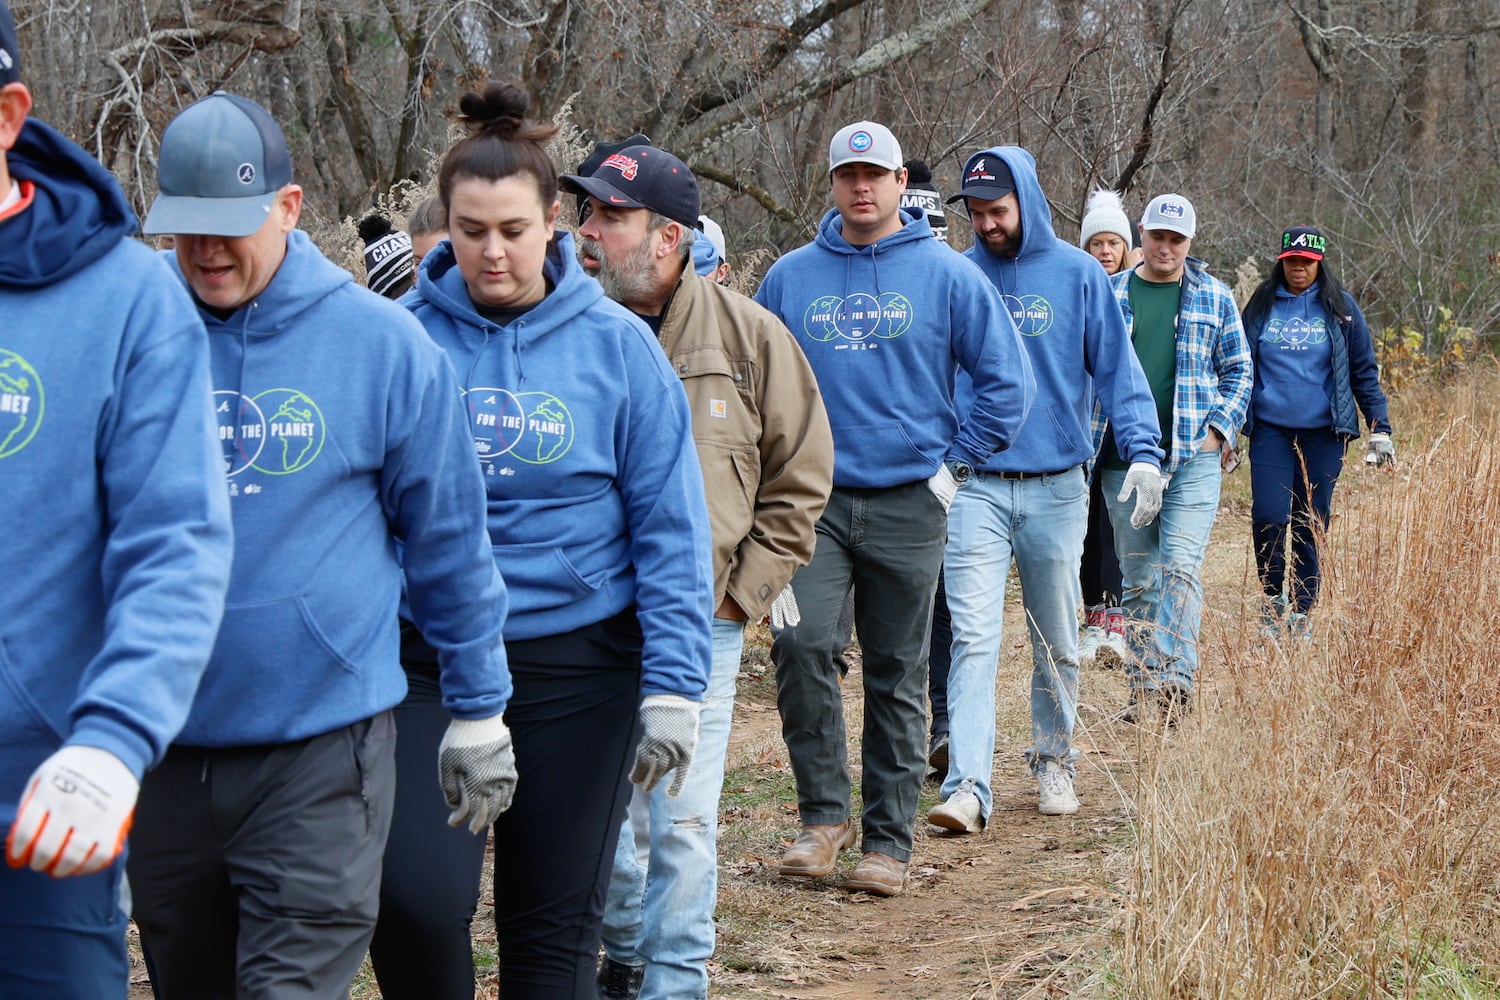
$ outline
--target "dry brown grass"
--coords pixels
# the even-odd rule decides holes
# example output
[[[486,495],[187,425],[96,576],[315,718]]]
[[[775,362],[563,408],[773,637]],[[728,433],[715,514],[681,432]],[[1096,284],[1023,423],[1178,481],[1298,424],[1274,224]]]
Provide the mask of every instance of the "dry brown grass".
[[[1494,397],[1500,381],[1487,373],[1448,388],[1407,395],[1395,419],[1404,463],[1392,477],[1363,472],[1356,450],[1339,492],[1313,640],[1267,642],[1245,619],[1242,648],[1200,713],[1155,752],[1146,752],[1124,790],[1138,820],[1133,843],[1114,860],[1122,900],[1112,955],[1092,979],[1091,996],[1242,998],[1495,996],[1500,975],[1500,928],[1495,903],[1500,827],[1492,822],[1500,764],[1500,684],[1500,450]]]

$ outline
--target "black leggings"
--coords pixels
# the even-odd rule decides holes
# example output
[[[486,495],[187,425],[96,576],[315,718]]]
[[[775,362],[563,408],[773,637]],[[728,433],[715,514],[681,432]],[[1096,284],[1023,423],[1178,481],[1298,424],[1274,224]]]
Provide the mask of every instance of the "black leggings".
[[[627,774],[638,738],[641,634],[632,608],[611,619],[562,635],[505,644],[515,691],[504,715],[513,737],[519,775],[514,804],[496,821],[494,892],[502,996],[542,1000],[593,1000],[604,897],[628,795]],[[394,828],[386,856],[380,919],[371,953],[383,997],[472,998],[474,989],[469,929],[482,869],[483,844],[475,851],[465,830],[460,850],[449,848],[454,832],[446,826],[447,807],[439,793],[424,795],[426,783],[436,789],[436,751],[447,722],[432,715],[429,723],[417,723],[418,737],[399,729],[398,744],[412,753],[414,781],[399,781],[395,814],[404,821],[400,841]],[[410,933],[403,928],[424,922],[434,925]]]
[[[427,998],[434,1000],[472,1000],[475,988],[471,949],[471,922],[477,905],[486,837],[446,825],[447,807],[437,777],[437,750],[451,717],[441,703],[440,688],[434,673],[408,666],[408,695],[395,711],[397,730],[397,798],[384,859],[378,921],[369,952],[382,996],[388,999]]]
[[[1114,535],[1101,484],[1101,476],[1096,465],[1090,490],[1087,528],[1080,568],[1080,578],[1083,602],[1086,608],[1104,605],[1111,607],[1118,606],[1123,592],[1122,575],[1116,552]]]

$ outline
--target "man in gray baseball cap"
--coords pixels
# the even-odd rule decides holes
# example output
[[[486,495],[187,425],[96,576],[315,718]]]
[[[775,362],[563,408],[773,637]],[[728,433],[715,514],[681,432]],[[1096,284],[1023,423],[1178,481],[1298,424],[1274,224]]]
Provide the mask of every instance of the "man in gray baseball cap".
[[[907,180],[900,145],[887,126],[862,120],[840,128],[829,142],[829,171],[834,208],[824,215],[813,243],[787,253],[771,267],[754,298],[787,324],[816,374],[833,432],[835,460],[832,495],[818,524],[814,557],[791,581],[802,620],[780,632],[772,646],[783,731],[797,785],[801,833],[781,858],[781,874],[818,879],[835,871],[839,852],[859,842],[863,856],[843,884],[850,889],[891,897],[904,891],[926,758],[927,651],[934,598],[953,497],[977,467],[1015,440],[1036,391],[1021,339],[995,287],[974,264],[934,239],[925,214],[899,208]],[[836,620],[852,584],[864,660],[863,813],[855,826],[838,671],[831,655],[843,642]],[[962,418],[959,391],[974,401]]]
[[[141,787],[129,867],[137,921],[159,996],[343,996],[372,937],[395,779],[393,710],[407,690],[398,659],[398,608],[438,652],[444,701],[452,716],[438,766],[452,822],[483,830],[508,806],[516,778],[510,736],[502,717],[511,688],[500,632],[507,604],[485,529],[485,495],[457,380],[445,356],[406,309],[358,285],[297,230],[303,198],[282,132],[262,107],[245,99],[218,92],[184,109],[163,133],[158,195],[144,225],[147,233],[174,235],[175,269],[196,300],[208,334],[223,468],[235,529],[234,571],[217,644],[182,731]]]

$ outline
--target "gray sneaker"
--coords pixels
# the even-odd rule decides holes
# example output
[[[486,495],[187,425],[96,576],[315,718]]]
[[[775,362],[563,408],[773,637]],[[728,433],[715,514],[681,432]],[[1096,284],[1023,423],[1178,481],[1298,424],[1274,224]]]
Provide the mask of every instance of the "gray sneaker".
[[[1061,763],[1055,760],[1046,760],[1037,775],[1039,794],[1038,812],[1048,816],[1069,815],[1079,812],[1079,803],[1074,790],[1073,777]]]
[[[975,783],[974,778],[966,777],[955,792],[945,801],[930,810],[927,818],[930,825],[959,834],[973,834],[981,832],[984,824],[980,800],[973,790]]]

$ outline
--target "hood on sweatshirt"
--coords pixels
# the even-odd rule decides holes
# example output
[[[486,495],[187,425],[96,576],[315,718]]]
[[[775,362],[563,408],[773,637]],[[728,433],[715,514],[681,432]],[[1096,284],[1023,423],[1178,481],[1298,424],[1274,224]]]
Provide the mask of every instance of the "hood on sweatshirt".
[[[569,233],[560,230],[555,232],[547,247],[543,268],[544,279],[552,290],[548,296],[549,308],[528,316],[526,335],[528,340],[547,335],[584,312],[603,296],[602,287],[585,273],[577,262],[573,238]],[[444,241],[426,255],[421,263],[422,279],[418,288],[403,297],[403,304],[424,303],[450,316],[464,326],[478,328],[491,324],[479,314],[471,299],[450,241]]]
[[[998,146],[985,149],[981,155],[996,157],[1006,164],[1011,173],[1015,186],[1022,228],[1021,246],[1015,258],[1003,258],[995,254],[975,235],[975,249],[998,260],[1016,260],[1051,250],[1057,240],[1053,226],[1050,206],[1037,178],[1035,158],[1027,149],[1015,146]]]
[[[249,337],[272,336],[284,329],[304,313],[354,279],[351,273],[327,260],[304,231],[294,229],[287,237],[286,254],[271,280],[263,290],[225,319],[220,320],[200,307],[205,324],[211,331],[217,326],[224,326]],[[186,284],[175,253],[164,253],[174,272]]]
[[[14,146],[5,156],[12,178],[34,184],[33,204],[0,224],[0,286],[35,288],[46,287],[87,267],[137,231],[138,221],[115,178],[80,147],[40,121],[28,118],[23,124]]]
[[[818,245],[835,253],[857,255],[869,254],[873,257],[897,245],[921,239],[933,239],[933,232],[925,214],[909,208],[898,209],[899,216],[904,224],[902,229],[869,245],[857,247],[848,243],[842,235],[841,216],[837,209],[829,209],[820,221],[815,240]]]

